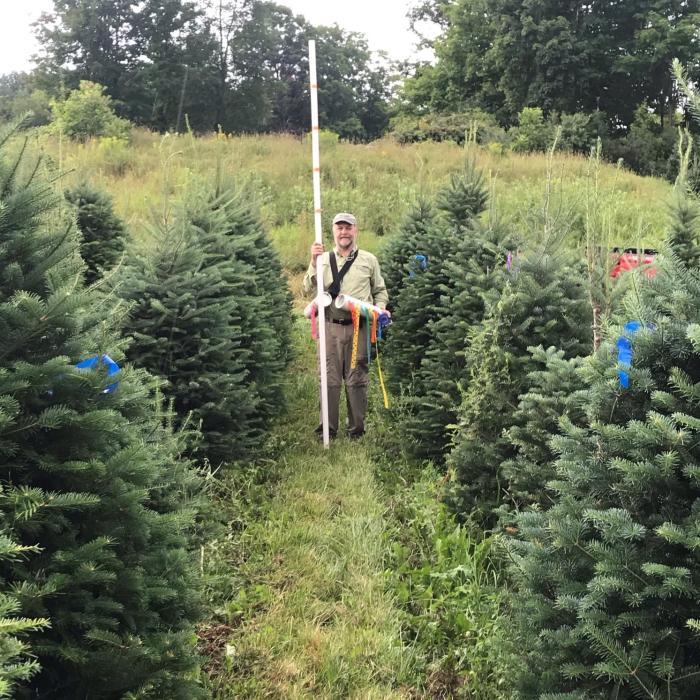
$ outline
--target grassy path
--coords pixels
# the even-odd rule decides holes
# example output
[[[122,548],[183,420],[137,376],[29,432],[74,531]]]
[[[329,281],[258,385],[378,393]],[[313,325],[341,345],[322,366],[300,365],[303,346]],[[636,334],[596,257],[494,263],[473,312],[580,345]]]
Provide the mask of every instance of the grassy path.
[[[247,527],[244,572],[248,582],[247,605],[227,647],[229,668],[219,684],[216,698],[404,698],[412,695],[404,679],[410,678],[411,651],[402,644],[397,611],[385,585],[384,565],[387,542],[384,498],[374,478],[374,467],[366,445],[340,438],[326,451],[311,435],[317,415],[317,394],[310,343],[303,340],[304,352],[290,372],[289,399],[292,408],[286,422],[277,429],[287,443],[280,468],[281,477],[265,516]]]

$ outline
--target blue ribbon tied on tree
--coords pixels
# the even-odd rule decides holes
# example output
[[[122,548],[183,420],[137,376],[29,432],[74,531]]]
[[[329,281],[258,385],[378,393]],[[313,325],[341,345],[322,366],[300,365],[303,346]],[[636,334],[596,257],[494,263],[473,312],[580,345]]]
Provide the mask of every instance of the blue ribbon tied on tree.
[[[119,365],[111,358],[106,354],[104,354],[100,357],[94,356],[82,361],[75,365],[76,368],[81,369],[96,369],[100,363],[105,367],[107,376],[112,376],[120,371]],[[104,394],[111,393],[115,391],[119,384],[118,381],[107,386],[102,392]]]
[[[620,384],[624,389],[628,389],[630,385],[630,377],[627,370],[631,367],[633,358],[633,337],[640,329],[655,330],[654,324],[645,324],[639,321],[628,321],[623,328],[625,334],[618,337],[616,344],[618,351],[618,373]]]
[[[428,256],[420,254],[416,254],[412,259],[410,263],[409,270],[409,277],[414,278],[417,268],[424,271],[428,268]]]

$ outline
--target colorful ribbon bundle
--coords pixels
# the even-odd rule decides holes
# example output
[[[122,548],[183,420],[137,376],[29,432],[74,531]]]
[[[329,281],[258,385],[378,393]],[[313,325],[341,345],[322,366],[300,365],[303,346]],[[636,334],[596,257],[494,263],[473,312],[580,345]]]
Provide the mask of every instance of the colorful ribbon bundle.
[[[354,369],[357,365],[361,319],[364,319],[367,326],[367,349],[368,365],[371,360],[371,345],[375,344],[377,367],[385,408],[389,409],[389,400],[379,358],[379,341],[383,339],[383,331],[391,322],[391,317],[389,312],[374,305],[345,295],[338,295],[335,302],[336,307],[348,311],[351,315],[353,327],[351,362],[351,368]],[[304,315],[311,320],[311,335],[314,340],[318,340],[318,307],[317,300],[313,300],[304,310]],[[326,300],[323,305],[327,305]]]

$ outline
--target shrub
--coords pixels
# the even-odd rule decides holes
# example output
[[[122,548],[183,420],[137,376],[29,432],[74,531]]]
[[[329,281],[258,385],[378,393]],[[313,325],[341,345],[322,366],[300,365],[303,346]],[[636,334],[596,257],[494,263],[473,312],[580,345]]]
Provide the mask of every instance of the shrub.
[[[400,115],[391,120],[391,132],[394,139],[400,143],[411,143],[430,140],[437,141],[453,141],[459,144],[463,144],[470,133],[474,135],[478,144],[503,141],[505,137],[503,130],[499,127],[494,117],[480,110],[472,110],[464,113],[440,114],[431,114],[422,116]]]
[[[99,84],[83,80],[78,90],[72,91],[64,101],[53,101],[51,105],[53,114],[52,128],[74,140],[83,141],[93,137],[106,136],[121,138],[127,138],[130,130],[130,124],[125,120],[118,118],[114,112],[111,98],[105,94],[105,88]]]
[[[511,147],[515,152],[526,152],[545,151],[551,146],[554,136],[554,128],[552,124],[545,120],[542,109],[535,107],[524,107],[518,117],[518,126],[509,131],[509,136]]]

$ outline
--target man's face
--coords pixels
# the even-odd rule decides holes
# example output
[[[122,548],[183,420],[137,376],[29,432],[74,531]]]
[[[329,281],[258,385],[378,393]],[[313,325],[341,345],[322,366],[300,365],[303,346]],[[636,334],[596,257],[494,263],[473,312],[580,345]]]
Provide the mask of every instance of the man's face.
[[[335,245],[338,251],[344,256],[352,251],[354,248],[357,235],[357,227],[347,222],[339,221],[333,225],[333,233]]]

